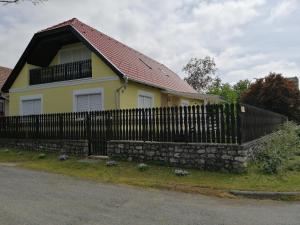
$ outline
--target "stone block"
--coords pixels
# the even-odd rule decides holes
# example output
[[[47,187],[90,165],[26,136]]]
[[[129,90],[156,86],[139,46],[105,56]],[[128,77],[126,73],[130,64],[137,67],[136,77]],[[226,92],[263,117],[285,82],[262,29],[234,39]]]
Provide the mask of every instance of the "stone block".
[[[175,153],[174,156],[176,158],[180,158],[181,153],[180,155],[180,153]]]
[[[235,157],[234,160],[238,162],[241,162],[242,163],[247,161],[247,158],[245,157]]]

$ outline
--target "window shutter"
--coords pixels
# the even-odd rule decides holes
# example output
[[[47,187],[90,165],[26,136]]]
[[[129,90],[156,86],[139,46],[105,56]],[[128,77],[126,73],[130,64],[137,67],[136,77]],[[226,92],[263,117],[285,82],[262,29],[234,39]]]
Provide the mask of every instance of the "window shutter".
[[[139,95],[138,98],[138,103],[140,108],[152,108],[153,106],[153,98],[149,96]]]
[[[22,103],[22,111],[23,115],[36,115],[41,114],[41,100],[39,99],[35,99],[33,100],[23,100]]]
[[[41,110],[41,100],[33,100],[33,113],[34,115],[38,115],[42,113]]]
[[[77,106],[76,111],[79,112],[89,111],[89,99],[88,95],[78,95],[77,97],[76,95],[77,101]]]
[[[98,111],[102,110],[102,101],[101,94],[93,94],[89,95],[89,107],[91,111]]]
[[[98,111],[102,110],[102,101],[101,94],[87,94],[85,95],[77,95],[76,98],[77,103],[76,110],[77,112],[90,111]]]

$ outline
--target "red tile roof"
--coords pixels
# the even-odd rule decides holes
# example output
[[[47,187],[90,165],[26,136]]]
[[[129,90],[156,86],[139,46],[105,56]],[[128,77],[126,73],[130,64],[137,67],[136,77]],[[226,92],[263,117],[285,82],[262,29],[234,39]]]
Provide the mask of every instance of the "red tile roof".
[[[197,93],[194,89],[183,80],[179,76],[164,65],[112,38],[83,23],[75,18],[72,19],[53,26],[39,32],[51,30],[67,26],[71,26],[83,37],[102,55],[109,61],[130,80],[162,88],[162,89],[178,91],[178,92]]]
[[[12,70],[8,68],[4,67],[1,67],[0,65],[0,90],[1,88],[7,79],[10,74]]]

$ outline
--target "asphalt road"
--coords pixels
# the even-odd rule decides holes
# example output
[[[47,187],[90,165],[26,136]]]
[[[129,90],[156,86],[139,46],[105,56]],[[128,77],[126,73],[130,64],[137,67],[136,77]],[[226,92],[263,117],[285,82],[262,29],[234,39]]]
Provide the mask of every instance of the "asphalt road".
[[[113,225],[124,225],[128,224],[137,225],[154,225],[158,224],[169,225],[238,225],[300,225],[300,203],[294,203],[270,201],[238,200],[219,199],[210,197],[155,190],[145,190],[131,187],[111,185],[79,180],[64,176],[9,167],[0,166],[0,225],[7,225]]]

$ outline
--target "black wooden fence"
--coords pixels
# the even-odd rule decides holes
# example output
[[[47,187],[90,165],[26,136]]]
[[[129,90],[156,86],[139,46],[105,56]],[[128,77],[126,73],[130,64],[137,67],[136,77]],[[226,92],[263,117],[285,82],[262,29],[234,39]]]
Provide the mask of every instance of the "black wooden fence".
[[[238,144],[255,139],[271,132],[280,124],[287,119],[283,116],[264,110],[249,106],[243,106],[231,104],[219,104],[217,105],[201,105],[185,107],[170,107],[139,109],[130,109],[87,112],[34,115],[30,116],[24,116],[0,117],[0,137],[9,138],[72,139],[85,139],[89,140],[90,146],[90,154],[106,154],[106,141],[111,140],[135,140],[148,141],[171,142],[221,143]]]
[[[287,117],[284,116],[280,114],[259,108],[249,105],[245,104],[241,106],[241,111],[239,114],[239,118],[241,122],[240,124],[241,142],[242,143],[244,143],[255,139],[263,136],[270,133],[279,128],[277,127],[281,124],[282,124],[287,121]]]

